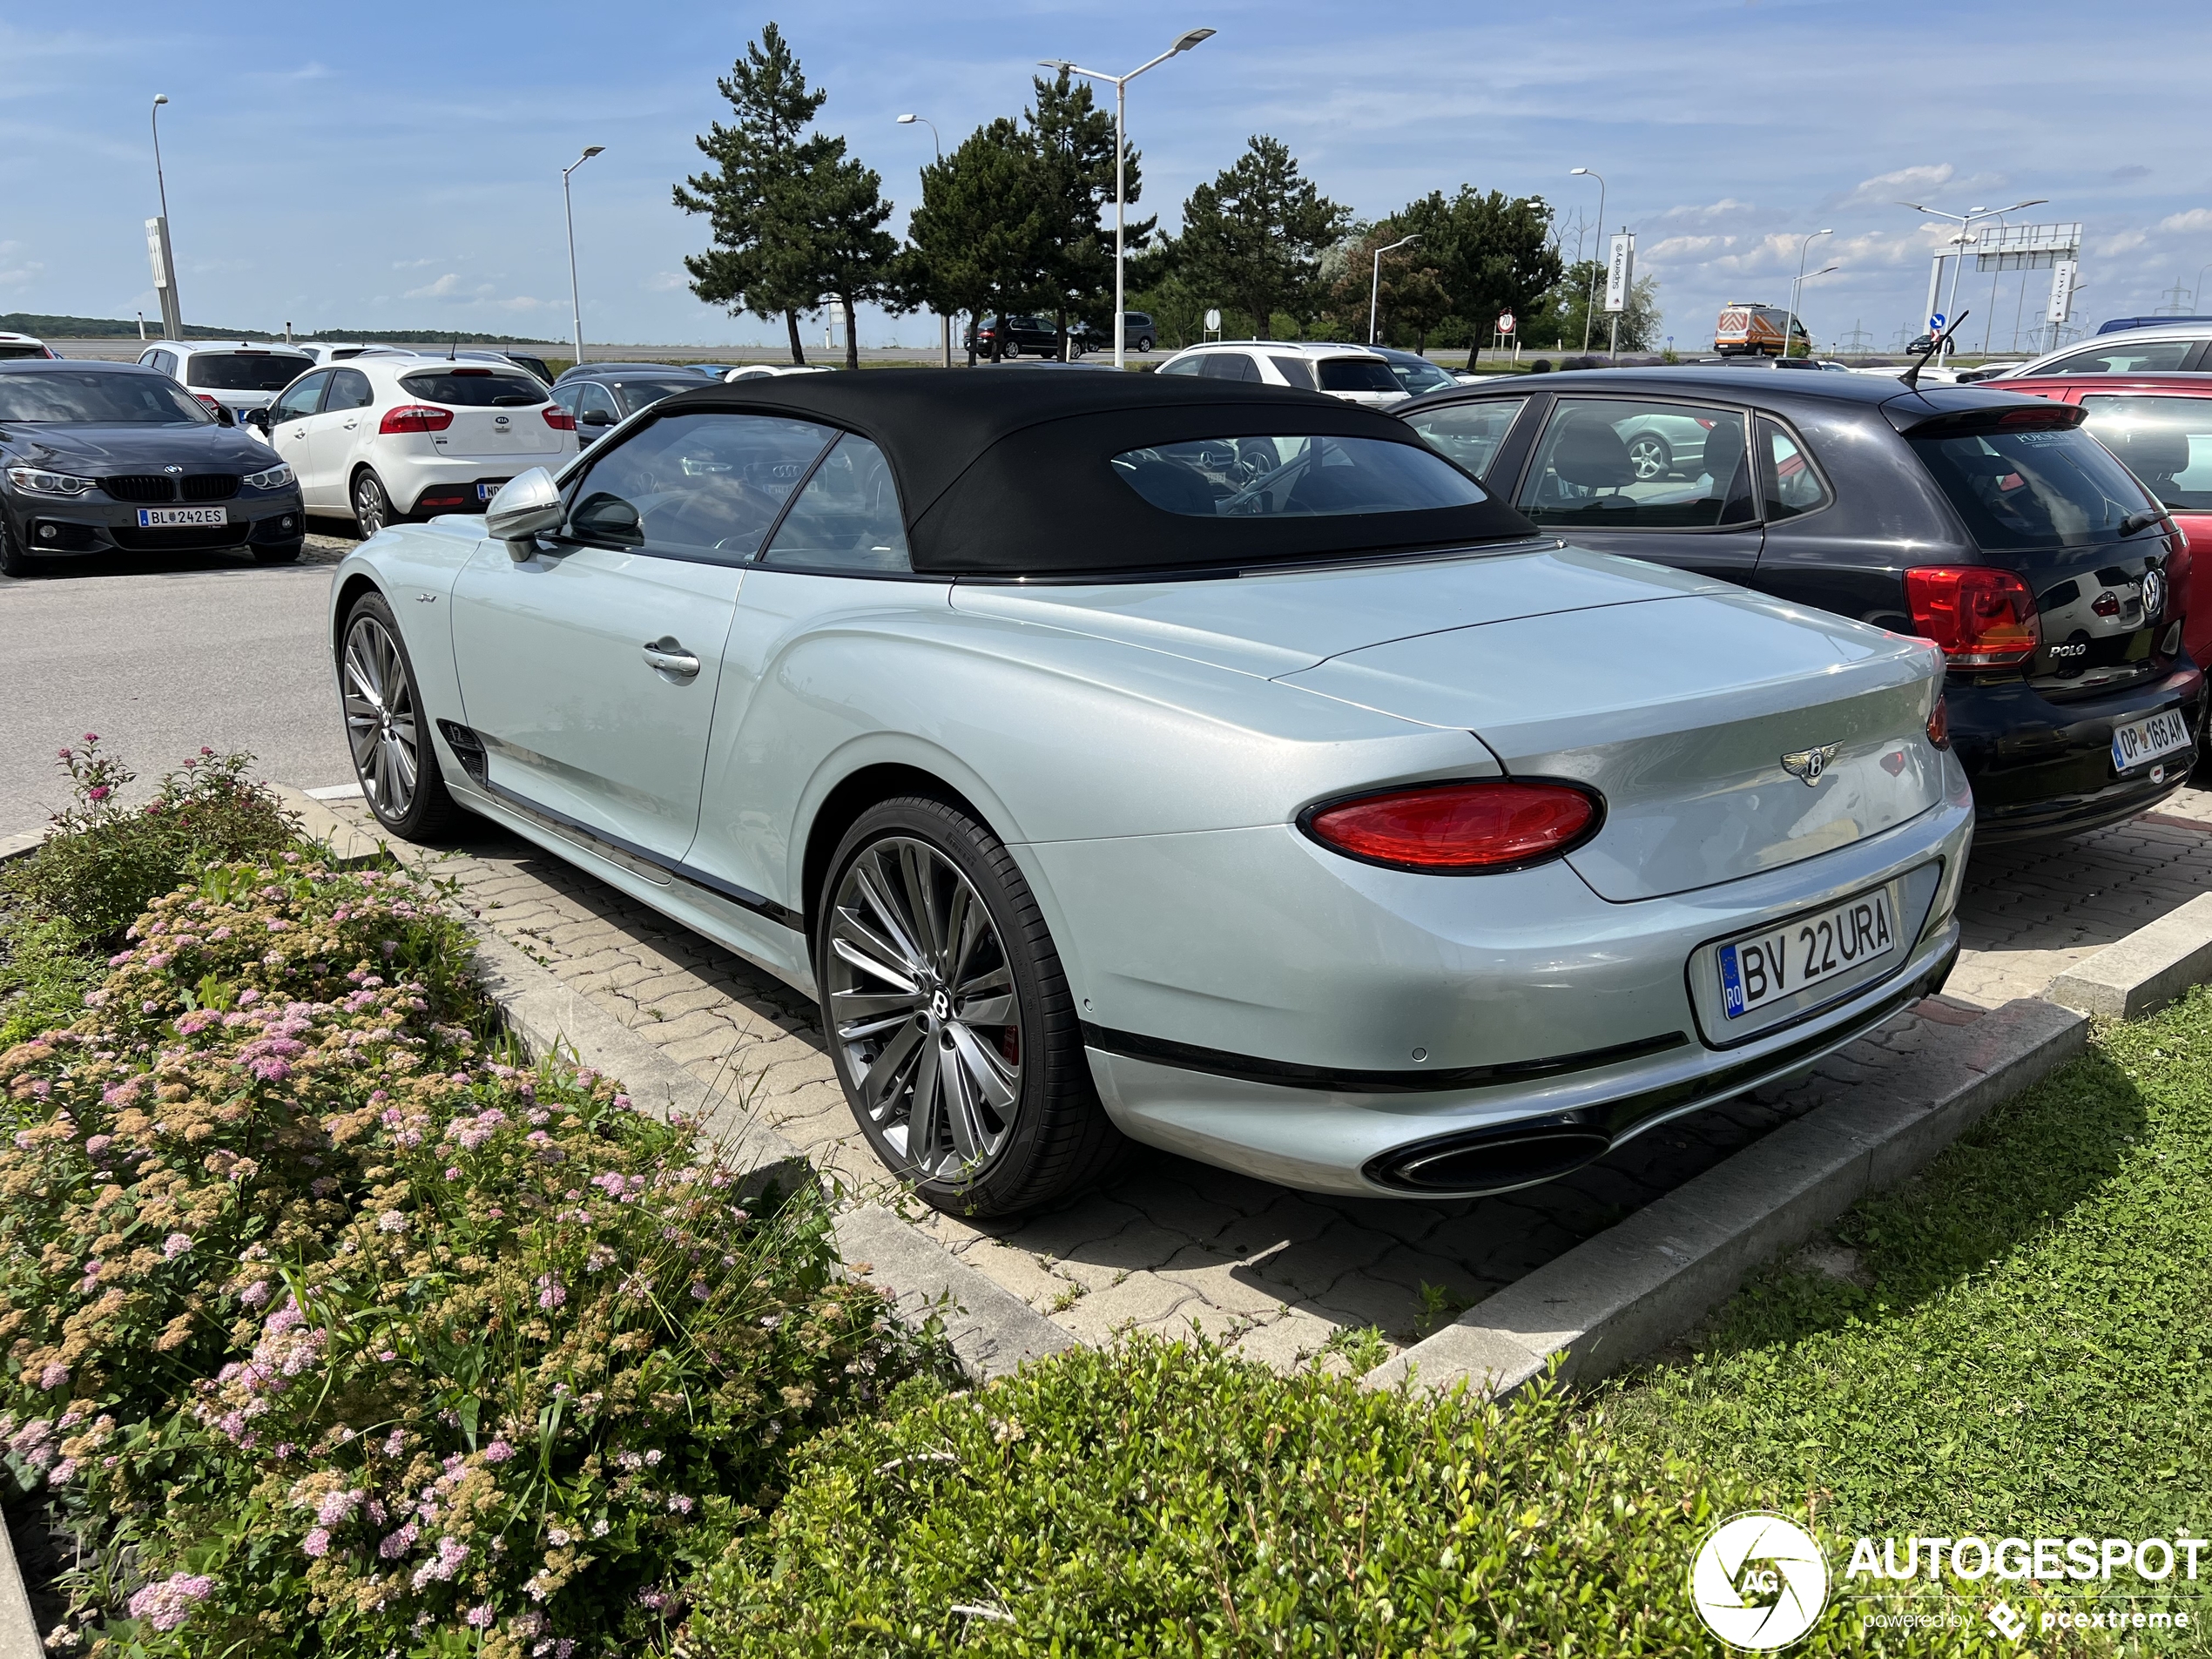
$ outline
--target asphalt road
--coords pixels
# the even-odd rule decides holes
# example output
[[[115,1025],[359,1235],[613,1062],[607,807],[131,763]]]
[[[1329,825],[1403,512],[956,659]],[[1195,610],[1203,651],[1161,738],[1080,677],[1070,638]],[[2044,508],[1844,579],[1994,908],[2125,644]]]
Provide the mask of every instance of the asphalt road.
[[[203,746],[253,752],[260,776],[311,788],[354,780],[330,672],[325,617],[333,566],[347,543],[316,536],[301,564],[261,568],[238,556],[104,560],[18,581],[0,577],[0,836],[37,828],[69,797],[55,751],[91,732],[149,783]]]

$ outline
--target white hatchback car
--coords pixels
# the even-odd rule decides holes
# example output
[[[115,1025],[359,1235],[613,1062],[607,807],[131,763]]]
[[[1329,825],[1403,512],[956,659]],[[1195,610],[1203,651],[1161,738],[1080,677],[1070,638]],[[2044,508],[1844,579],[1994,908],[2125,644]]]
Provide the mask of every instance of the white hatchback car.
[[[519,368],[469,361],[368,354],[303,374],[253,420],[298,475],[307,515],[352,516],[366,536],[404,519],[444,513],[478,513],[503,482],[531,467],[555,467],[578,451],[574,418],[533,375]]]
[[[1252,341],[1209,342],[1186,348],[1162,364],[1157,373],[1277,385],[1320,392],[1343,401],[1380,408],[1405,401],[1409,395],[1381,353],[1354,344]]]
[[[43,340],[24,334],[0,330],[0,359],[17,358],[33,358],[53,359],[56,355]]]
[[[233,422],[240,422],[247,413],[266,408],[281,390],[314,364],[307,352],[284,346],[249,342],[162,341],[142,351],[138,363],[157,369],[178,381],[212,412],[227,409]]]

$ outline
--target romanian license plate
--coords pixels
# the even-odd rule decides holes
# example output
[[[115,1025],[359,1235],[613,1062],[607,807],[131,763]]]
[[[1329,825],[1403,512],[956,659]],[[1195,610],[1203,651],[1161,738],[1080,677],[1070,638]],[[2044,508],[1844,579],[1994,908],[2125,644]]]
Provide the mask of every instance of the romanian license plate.
[[[138,525],[142,528],[161,528],[226,526],[229,522],[226,508],[220,506],[206,507],[139,509],[137,515]]]
[[[2114,769],[2123,772],[2138,765],[2191,746],[2186,721],[2179,710],[2170,710],[2114,730],[2111,751]]]
[[[1778,1000],[1837,977],[1895,952],[1900,945],[1886,887],[1846,900],[1828,910],[1801,917],[1775,928],[1722,945],[1716,955],[1723,1009],[1730,1019],[1740,1018]]]
[[[477,496],[480,502],[488,502],[493,499],[502,486],[502,482],[480,482],[475,487]]]

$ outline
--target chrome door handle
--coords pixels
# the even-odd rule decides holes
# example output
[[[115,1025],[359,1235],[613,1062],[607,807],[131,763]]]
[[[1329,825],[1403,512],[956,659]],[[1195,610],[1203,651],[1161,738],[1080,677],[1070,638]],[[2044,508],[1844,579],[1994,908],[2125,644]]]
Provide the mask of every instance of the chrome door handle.
[[[359,423],[357,420],[350,420],[343,424],[346,430],[353,430],[357,428]]]
[[[644,660],[654,669],[686,678],[695,677],[699,673],[701,664],[697,656],[687,651],[671,637],[664,636],[661,639],[644,644],[642,649]]]

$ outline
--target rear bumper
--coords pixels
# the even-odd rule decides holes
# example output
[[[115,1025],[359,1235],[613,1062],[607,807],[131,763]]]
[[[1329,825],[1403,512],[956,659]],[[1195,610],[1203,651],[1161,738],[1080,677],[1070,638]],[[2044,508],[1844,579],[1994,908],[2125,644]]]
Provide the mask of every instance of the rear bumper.
[[[1016,855],[1062,914],[1053,926],[1081,1003],[1091,1070],[1110,1116],[1133,1139],[1296,1188],[1374,1197],[1446,1197],[1499,1190],[1552,1177],[1659,1122],[1804,1069],[1942,983],[1959,948],[1954,909],[1973,831],[1973,804],[1954,766],[1946,799],[1912,821],[1834,853],[1691,893],[1622,904],[1603,900],[1561,862],[1500,877],[1453,881],[1347,864],[1295,835],[1257,830],[1015,847]],[[1705,1031],[1694,973],[1712,944],[1895,881],[1919,895],[1892,962],[1840,989],[1838,998],[1735,1039]]]
[[[2083,833],[2130,819],[2154,808],[2182,786],[2198,759],[2195,748],[2120,772],[2111,763],[2114,729],[2168,709],[2181,709],[2191,732],[2202,733],[2206,693],[2204,675],[2186,660],[2159,679],[2093,702],[2054,705],[2022,681],[1990,685],[1953,685],[1946,690],[1952,743],[1973,786],[1977,810],[1976,840],[1985,845]]]

